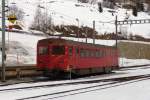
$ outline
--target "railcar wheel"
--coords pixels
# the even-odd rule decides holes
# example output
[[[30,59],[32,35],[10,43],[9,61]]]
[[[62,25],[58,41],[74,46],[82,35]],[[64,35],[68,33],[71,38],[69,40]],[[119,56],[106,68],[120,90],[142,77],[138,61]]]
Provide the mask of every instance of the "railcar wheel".
[[[44,70],[43,71],[43,76],[45,77],[49,77],[50,75],[50,71],[46,69]]]
[[[62,76],[61,75],[61,71],[56,69],[57,70],[53,70],[52,73],[52,77],[55,78],[61,78]]]
[[[112,69],[111,67],[106,67],[105,69],[104,67],[104,72],[107,74],[111,73]]]

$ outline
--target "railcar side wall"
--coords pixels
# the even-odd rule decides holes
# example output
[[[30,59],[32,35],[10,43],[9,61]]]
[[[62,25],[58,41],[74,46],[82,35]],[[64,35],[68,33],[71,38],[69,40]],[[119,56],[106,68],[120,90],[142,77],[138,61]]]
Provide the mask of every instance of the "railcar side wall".
[[[113,48],[109,47],[111,48],[95,48],[80,46],[69,46],[68,48],[72,48],[72,51],[68,50],[69,51],[71,55],[67,55],[69,56],[69,65],[73,67],[75,69],[81,69],[92,68],[107,67],[117,67],[118,65],[118,53],[117,49]]]

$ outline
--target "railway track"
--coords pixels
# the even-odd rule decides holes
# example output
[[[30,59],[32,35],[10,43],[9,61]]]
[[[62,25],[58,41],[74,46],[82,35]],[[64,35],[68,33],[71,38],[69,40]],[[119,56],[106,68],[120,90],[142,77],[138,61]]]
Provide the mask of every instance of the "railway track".
[[[53,84],[43,85],[29,86],[25,87],[13,88],[4,89],[0,89],[0,91],[5,91],[16,90],[27,89],[38,88],[53,87],[60,86],[71,85],[86,84],[96,83],[103,82],[118,81],[118,82],[121,81],[123,80],[121,79],[128,80],[132,78],[143,77],[145,77],[145,75],[141,75],[139,76],[134,76],[126,77],[116,78],[102,79],[89,80],[85,81],[80,81],[82,80],[75,82],[69,82],[59,83]]]
[[[18,84],[20,83],[8,84],[4,84],[0,85],[1,86],[0,93],[3,92],[5,92],[4,93],[8,91],[10,92],[17,91],[32,90],[40,88],[45,88],[43,89],[59,87],[64,86],[69,86],[83,84],[87,84],[98,83],[99,85],[90,86],[78,88],[74,89],[66,90],[55,92],[44,94],[40,94],[42,95],[27,97],[17,99],[19,100],[30,99],[45,98],[45,97],[49,99],[59,98],[60,97],[72,95],[83,93],[84,93],[97,90],[105,89],[113,87],[127,84],[139,81],[141,81],[145,80],[150,79],[150,74],[146,74],[144,75],[129,76],[125,76],[119,77],[111,78],[99,79],[97,78],[88,80],[84,80],[83,77],[80,81],[80,79],[74,80],[68,81],[70,80],[62,81],[62,82],[60,81],[56,83],[57,82],[52,83],[48,82],[47,84],[42,85],[36,84],[28,86],[22,87],[11,88],[7,88],[7,86],[12,85]],[[135,69],[137,68],[144,69],[148,67],[149,69],[148,65],[144,65],[146,66],[137,66],[121,68],[121,70],[124,69],[124,70],[128,69],[129,70],[135,68]],[[32,80],[31,81],[21,82],[22,83],[32,83],[37,82],[35,83],[42,82],[44,81],[42,80],[38,81]],[[99,84],[99,83],[103,83],[104,84]],[[45,80],[48,81],[50,80]],[[26,69],[25,67],[24,69]]]
[[[29,65],[28,63],[27,65],[23,65],[13,66],[6,66],[5,71],[6,69],[6,78],[17,78],[31,76],[29,77],[36,76],[42,76],[42,71],[38,70],[38,71],[37,73],[37,69],[35,65],[31,64]],[[146,64],[148,65],[144,65],[130,66],[120,67],[119,70],[125,70],[131,68],[140,68],[146,66],[150,66],[150,64]],[[0,67],[0,73],[2,71],[2,67]]]
[[[40,79],[35,79],[35,77],[39,77],[42,76],[42,71],[37,71],[37,67],[36,69],[35,65],[23,65],[19,66],[7,66],[6,69],[6,78],[9,79],[13,78],[14,79],[20,79],[12,82],[11,80],[10,82],[8,81],[4,84],[0,84],[0,86],[5,86],[18,84],[23,83],[28,83],[41,82],[50,81],[49,78],[42,79],[38,80]],[[150,68],[149,66],[150,66],[150,65],[139,65],[137,66],[132,66],[120,67],[119,71],[131,70],[135,70],[136,68],[140,68],[144,69],[146,68]],[[25,77],[29,77],[27,79],[23,78]],[[1,72],[1,68],[0,70]],[[114,74],[113,72],[112,74]],[[110,73],[109,75],[111,75]],[[85,78],[87,78],[86,76]]]
[[[51,93],[44,94],[36,96],[27,97],[25,98],[20,98],[16,100],[18,100],[37,99],[44,97],[46,97],[46,99],[54,99],[66,96],[74,95],[88,92],[99,90],[101,90],[114,87],[122,85],[124,85],[136,82],[150,79],[150,74],[147,74],[145,75],[132,76],[128,77],[115,78],[109,79],[106,81],[110,83],[106,83],[98,85],[84,87],[73,89],[60,91]],[[85,84],[98,83],[102,81],[100,80],[94,80],[92,81],[88,81],[73,83],[69,83],[68,85],[64,84],[62,84],[66,86],[71,85]],[[45,86],[47,87],[43,87],[45,88],[49,88],[52,86]],[[36,87],[31,87],[34,88]]]

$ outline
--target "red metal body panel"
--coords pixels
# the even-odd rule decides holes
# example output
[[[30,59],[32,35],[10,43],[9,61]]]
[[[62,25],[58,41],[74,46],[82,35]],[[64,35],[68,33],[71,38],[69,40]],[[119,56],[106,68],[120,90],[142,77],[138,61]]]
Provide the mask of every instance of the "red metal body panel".
[[[71,42],[67,40],[58,39],[49,39],[51,40],[46,39],[38,42],[37,49],[37,67],[41,69],[50,69],[48,70],[59,69],[65,71],[67,71],[69,68],[70,67],[74,69],[83,69],[92,68],[109,67],[114,67],[118,66],[118,53],[117,49],[113,47],[101,46],[102,47],[96,46],[92,46],[92,44],[88,45],[84,43],[75,42],[71,41]],[[65,46],[65,54],[61,55],[54,55],[50,52],[52,52],[52,46],[55,45],[61,45]],[[87,56],[85,57],[83,57],[80,55],[82,51],[82,49],[87,50],[87,52],[93,52],[94,52],[93,55],[95,54],[95,56],[89,56],[88,53],[87,54]],[[47,54],[43,55],[40,55],[40,47],[44,47],[48,48],[47,51],[48,51]],[[98,56],[96,55],[96,52],[98,52],[102,55]],[[90,54],[91,54],[93,53],[89,53]],[[58,40],[58,42],[56,41]],[[70,49],[70,53],[69,51]]]

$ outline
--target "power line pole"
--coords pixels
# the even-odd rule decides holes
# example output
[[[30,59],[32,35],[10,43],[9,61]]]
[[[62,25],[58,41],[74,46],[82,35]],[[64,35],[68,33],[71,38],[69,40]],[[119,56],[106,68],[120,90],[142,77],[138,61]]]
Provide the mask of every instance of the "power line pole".
[[[95,21],[93,21],[93,44],[95,44]]]
[[[116,27],[116,39],[115,37],[116,41],[116,49],[118,45],[117,43],[119,41],[117,40],[118,38],[118,19],[116,15],[115,25]]]
[[[85,34],[86,42],[87,44],[87,35],[88,31],[87,33],[87,26],[85,29]]]
[[[78,28],[77,33],[78,43],[79,41],[79,28],[80,30],[79,25],[79,19],[77,17],[76,19],[78,26],[77,25]]]
[[[2,82],[5,82],[5,62],[6,58],[5,49],[5,0],[2,0]]]

